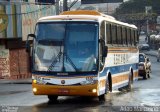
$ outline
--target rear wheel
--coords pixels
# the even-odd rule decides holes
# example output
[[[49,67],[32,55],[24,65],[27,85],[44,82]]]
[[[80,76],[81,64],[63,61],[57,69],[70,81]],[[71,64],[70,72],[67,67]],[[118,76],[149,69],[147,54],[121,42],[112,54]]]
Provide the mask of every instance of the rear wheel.
[[[57,102],[58,96],[54,95],[48,95],[49,102]]]
[[[133,82],[133,71],[131,69],[129,76],[129,81],[127,86],[127,90],[130,91],[131,91]]]
[[[130,91],[131,91],[132,87],[132,83],[131,76],[129,76],[129,81],[127,86],[127,90]]]

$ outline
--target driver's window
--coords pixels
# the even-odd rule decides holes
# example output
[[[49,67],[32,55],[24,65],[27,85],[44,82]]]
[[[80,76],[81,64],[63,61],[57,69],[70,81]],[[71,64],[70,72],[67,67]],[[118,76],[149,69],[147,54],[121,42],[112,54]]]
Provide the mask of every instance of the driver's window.
[[[105,57],[103,57],[103,47],[105,46],[103,44],[105,44],[106,42],[105,42],[106,40],[105,39],[106,39],[106,33],[105,34],[106,30],[105,30],[106,28],[105,28],[105,22],[102,22],[100,29],[101,32],[100,33],[101,35],[100,35],[100,39],[102,39],[104,41],[104,43],[103,42],[101,43],[101,42],[99,43],[100,45],[99,45],[99,70],[101,71],[103,68],[104,67],[104,63],[105,63]],[[103,44],[102,44],[103,43]]]

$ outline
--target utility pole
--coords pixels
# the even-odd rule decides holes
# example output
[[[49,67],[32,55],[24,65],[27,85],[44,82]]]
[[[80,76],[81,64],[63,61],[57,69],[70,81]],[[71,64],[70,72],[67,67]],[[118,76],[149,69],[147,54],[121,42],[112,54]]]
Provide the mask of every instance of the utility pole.
[[[149,29],[149,23],[148,16],[149,10],[152,10],[152,7],[150,6],[146,6],[145,9],[146,15],[147,15],[146,28],[148,41],[148,44],[150,44]]]
[[[67,11],[68,9],[67,1],[69,0],[63,0],[63,11]]]
[[[60,3],[60,0],[56,0],[55,6],[56,8],[56,15],[59,15],[60,11],[59,7]]]

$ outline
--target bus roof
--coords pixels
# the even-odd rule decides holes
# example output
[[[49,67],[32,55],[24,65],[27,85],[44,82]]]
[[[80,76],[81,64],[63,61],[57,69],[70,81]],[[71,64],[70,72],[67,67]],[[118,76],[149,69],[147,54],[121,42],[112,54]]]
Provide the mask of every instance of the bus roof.
[[[99,21],[99,22],[104,20],[109,22],[114,23],[121,25],[126,26],[133,28],[134,28],[138,29],[137,28],[135,25],[122,22],[117,20],[113,17],[108,15],[103,14],[97,11],[89,10],[78,10],[74,11],[66,11],[60,14],[61,15],[51,16],[43,17],[38,20],[38,22],[56,21],[60,21],[60,20],[64,21],[67,20],[71,20],[76,21],[74,20],[83,21]]]

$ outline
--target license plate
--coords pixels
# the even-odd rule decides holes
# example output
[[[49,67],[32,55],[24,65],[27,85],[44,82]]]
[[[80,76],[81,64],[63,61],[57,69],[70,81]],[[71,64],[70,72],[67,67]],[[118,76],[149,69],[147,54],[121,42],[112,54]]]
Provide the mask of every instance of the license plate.
[[[69,94],[69,90],[67,89],[59,89],[58,92],[60,94]]]

